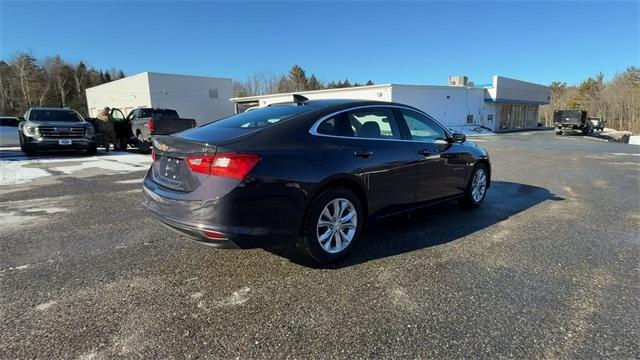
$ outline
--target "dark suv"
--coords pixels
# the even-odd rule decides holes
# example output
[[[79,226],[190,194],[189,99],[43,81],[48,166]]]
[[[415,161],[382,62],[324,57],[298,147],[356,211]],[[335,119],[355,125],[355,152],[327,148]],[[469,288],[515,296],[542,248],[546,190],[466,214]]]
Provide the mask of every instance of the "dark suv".
[[[90,123],[86,122],[80,114],[74,110],[67,108],[31,108],[25,114],[19,126],[19,135],[21,149],[26,155],[31,156],[42,150],[84,150],[91,154],[96,154],[96,149],[95,132],[93,127]]]

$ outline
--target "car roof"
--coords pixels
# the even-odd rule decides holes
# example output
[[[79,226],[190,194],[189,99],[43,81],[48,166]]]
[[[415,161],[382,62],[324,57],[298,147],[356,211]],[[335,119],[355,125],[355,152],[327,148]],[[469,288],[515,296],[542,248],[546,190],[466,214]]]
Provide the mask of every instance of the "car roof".
[[[32,110],[37,110],[56,111],[75,111],[74,109],[66,107],[65,108],[47,107],[33,107],[29,109]]]
[[[295,105],[312,107],[320,110],[324,109],[337,111],[354,107],[379,105],[386,106],[399,106],[419,110],[414,107],[404,104],[392,102],[356,99],[324,99],[320,100],[306,100],[299,103],[291,102],[275,103],[268,106],[295,106]]]

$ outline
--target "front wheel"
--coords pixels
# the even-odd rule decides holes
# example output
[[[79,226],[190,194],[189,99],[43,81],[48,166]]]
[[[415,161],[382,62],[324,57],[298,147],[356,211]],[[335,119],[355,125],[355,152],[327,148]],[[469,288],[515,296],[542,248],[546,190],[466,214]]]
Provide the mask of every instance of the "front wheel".
[[[466,188],[464,197],[462,201],[463,204],[469,207],[479,207],[485,199],[486,193],[488,186],[488,172],[486,166],[483,164],[477,164],[474,168]]]
[[[359,238],[363,225],[363,211],[361,201],[351,190],[344,188],[332,188],[322,191],[312,202],[309,208],[302,232],[297,244],[298,249],[306,259],[321,264],[333,262],[345,256],[353,249]]]
[[[23,135],[20,134],[19,138],[21,151],[28,157],[32,157],[37,155],[37,151],[24,140]]]

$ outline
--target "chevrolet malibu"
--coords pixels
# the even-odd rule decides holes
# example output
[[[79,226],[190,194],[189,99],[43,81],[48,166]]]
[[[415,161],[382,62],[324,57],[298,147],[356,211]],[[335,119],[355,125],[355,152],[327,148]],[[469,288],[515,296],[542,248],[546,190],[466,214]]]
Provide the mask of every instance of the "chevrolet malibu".
[[[153,139],[153,163],[144,180],[144,206],[161,222],[185,236],[211,246],[222,248],[265,248],[277,245],[295,245],[304,257],[316,263],[327,263],[347,255],[359,241],[366,221],[383,218],[403,212],[455,199],[470,207],[477,207],[482,203],[490,185],[491,169],[487,152],[466,139],[463,134],[451,133],[430,116],[415,108],[397,103],[351,100],[309,100],[295,96],[296,102],[272,105],[236,115],[170,136],[158,136]]]

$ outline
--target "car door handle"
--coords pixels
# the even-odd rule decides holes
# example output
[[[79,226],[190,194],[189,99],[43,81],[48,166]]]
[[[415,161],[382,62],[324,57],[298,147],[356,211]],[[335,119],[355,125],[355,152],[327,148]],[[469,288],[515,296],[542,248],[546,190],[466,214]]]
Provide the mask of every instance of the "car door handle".
[[[371,151],[365,150],[361,150],[359,151],[354,151],[353,155],[359,157],[366,158],[373,155],[374,153]]]
[[[430,156],[432,153],[425,149],[423,149],[418,151],[418,154],[426,157]]]

